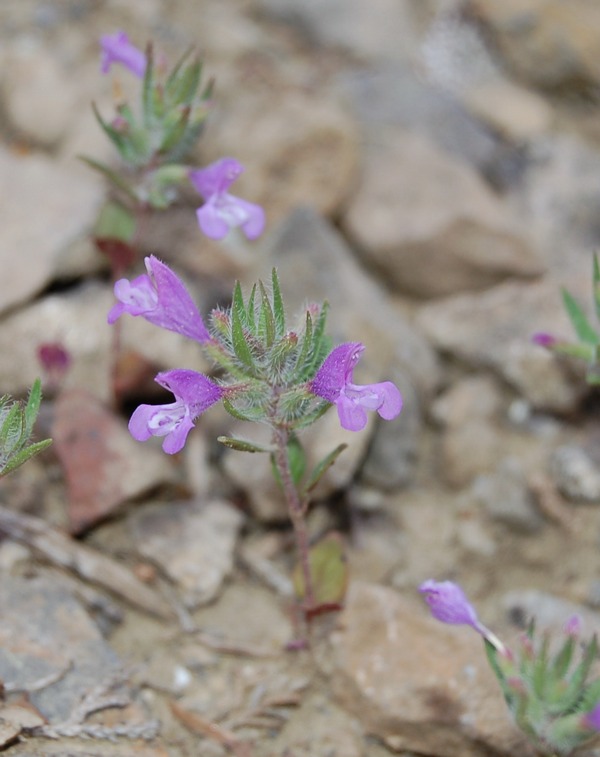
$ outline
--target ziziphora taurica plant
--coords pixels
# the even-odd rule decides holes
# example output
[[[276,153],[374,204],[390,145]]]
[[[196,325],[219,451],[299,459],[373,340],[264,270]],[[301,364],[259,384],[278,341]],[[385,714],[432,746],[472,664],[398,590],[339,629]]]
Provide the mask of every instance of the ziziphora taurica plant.
[[[298,322],[287,324],[278,277],[273,270],[269,291],[260,281],[245,300],[239,282],[235,285],[231,308],[213,310],[208,328],[191,297],[176,274],[154,256],[146,257],[147,273],[133,280],[122,279],[115,284],[116,303],[107,317],[110,324],[125,313],[143,317],[155,325],[177,332],[197,342],[220,370],[214,379],[191,370],[177,369],[158,374],[155,381],[173,393],[176,401],[163,405],[142,405],[135,410],[129,422],[130,433],[142,442],[153,436],[163,437],[163,448],[169,455],[181,450],[196,418],[219,400],[234,418],[266,424],[271,430],[271,442],[267,447],[243,439],[220,437],[222,443],[235,450],[270,454],[275,475],[284,493],[295,532],[302,572],[303,610],[307,619],[317,611],[318,601],[311,572],[308,537],[305,521],[309,494],[324,473],[346,446],[339,445],[311,471],[305,472],[305,460],[298,432],[318,419],[332,404],[336,406],[342,427],[352,431],[361,430],[367,424],[366,410],[375,410],[384,419],[391,420],[400,413],[402,402],[400,392],[392,382],[360,386],[353,383],[353,370],[364,348],[360,343],[345,343],[330,351],[330,341],[325,332],[327,305],[309,306]]]
[[[544,347],[557,354],[583,359],[588,365],[586,376],[587,383],[591,385],[600,384],[600,333],[591,324],[583,309],[577,301],[564,287],[562,293],[563,304],[577,337],[577,341],[570,341],[561,339],[547,332],[539,332],[533,335],[532,339],[534,343]],[[597,255],[593,257],[593,295],[596,319],[600,321],[600,266]]]
[[[598,656],[598,646],[596,636],[585,642],[580,639],[581,622],[577,615],[572,617],[565,623],[563,640],[553,652],[550,634],[546,631],[537,634],[533,621],[521,636],[516,651],[509,649],[485,626],[478,620],[476,612],[459,586],[449,581],[439,582],[428,580],[418,590],[423,593],[435,618],[446,623],[470,625],[483,637],[487,659],[499,682],[503,695],[516,723],[542,754],[550,756],[567,755],[600,733],[600,678],[591,678],[591,669]]]
[[[135,219],[128,213],[129,209],[164,209],[175,201],[179,185],[190,184],[205,201],[197,212],[200,229],[210,238],[223,239],[231,228],[239,227],[250,240],[261,235],[265,222],[264,211],[260,206],[229,194],[228,189],[244,170],[235,158],[225,157],[200,170],[183,163],[200,136],[209,110],[213,87],[213,81],[201,86],[202,63],[192,50],[187,51],[173,67],[168,70],[163,56],[155,54],[151,43],[143,51],[134,46],[124,31],[101,37],[101,71],[106,74],[116,64],[140,80],[140,102],[137,108],[124,101],[117,103],[115,116],[110,120],[104,119],[94,105],[94,113],[99,124],[118,152],[123,165],[115,169],[87,156],[82,159],[106,176],[121,198],[116,210],[111,204],[100,219],[97,237],[130,242],[135,230]]]
[[[49,446],[52,440],[48,439],[31,443],[33,428],[39,411],[41,400],[41,383],[38,378],[33,385],[26,403],[13,400],[8,394],[0,398],[0,476],[6,475]]]

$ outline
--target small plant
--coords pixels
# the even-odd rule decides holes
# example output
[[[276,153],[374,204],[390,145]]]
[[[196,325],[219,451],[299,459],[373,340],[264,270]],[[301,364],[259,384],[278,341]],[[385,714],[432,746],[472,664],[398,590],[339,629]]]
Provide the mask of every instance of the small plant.
[[[41,401],[41,381],[37,378],[32,387],[26,403],[13,400],[8,394],[0,398],[0,476],[4,476],[13,471],[31,458],[45,449],[52,443],[51,439],[32,443],[30,442]]]
[[[532,338],[533,342],[550,350],[555,353],[573,357],[584,360],[588,365],[586,376],[587,383],[591,385],[600,385],[600,334],[591,324],[583,309],[577,301],[566,289],[562,289],[563,304],[577,337],[577,341],[570,341],[562,340],[547,332],[537,332]],[[593,294],[596,318],[600,321],[600,265],[597,254],[593,257]]]
[[[365,346],[357,342],[342,344],[330,351],[330,341],[326,334],[327,305],[311,305],[299,318],[288,325],[278,278],[273,269],[269,290],[260,280],[245,299],[239,282],[235,284],[231,308],[213,310],[208,328],[185,286],[170,268],[153,256],[146,257],[147,273],[131,281],[123,279],[116,282],[114,290],[118,301],[107,316],[110,324],[124,314],[141,316],[155,325],[178,333],[197,342],[220,371],[217,378],[211,378],[191,370],[177,369],[159,373],[155,381],[173,393],[176,401],[162,405],[141,405],[134,411],[129,423],[130,433],[141,442],[153,436],[163,437],[163,450],[172,455],[182,449],[197,417],[219,401],[234,418],[267,425],[271,431],[271,444],[265,446],[246,439],[220,437],[219,441],[238,451],[270,454],[275,476],[284,493],[295,532],[302,575],[296,581],[302,596],[305,619],[318,612],[305,517],[311,492],[327,469],[333,464],[346,445],[339,445],[310,471],[306,471],[306,459],[298,433],[319,419],[330,406],[336,406],[341,425],[352,432],[365,428],[368,410],[377,412],[384,419],[391,420],[400,413],[402,402],[400,392],[392,382],[385,382],[361,386],[353,382],[353,371]],[[329,595],[326,603],[335,603]]]
[[[591,668],[599,655],[596,635],[586,642],[580,640],[581,620],[575,615],[564,626],[564,639],[556,651],[551,652],[551,639],[548,632],[537,633],[533,621],[522,635],[516,651],[509,649],[485,626],[480,622],[474,609],[459,586],[450,581],[438,582],[429,579],[420,586],[419,591],[423,593],[434,617],[444,623],[469,625],[482,636],[488,661],[499,683],[506,702],[516,723],[541,753],[548,756],[568,755],[600,733],[600,678],[590,679]]]

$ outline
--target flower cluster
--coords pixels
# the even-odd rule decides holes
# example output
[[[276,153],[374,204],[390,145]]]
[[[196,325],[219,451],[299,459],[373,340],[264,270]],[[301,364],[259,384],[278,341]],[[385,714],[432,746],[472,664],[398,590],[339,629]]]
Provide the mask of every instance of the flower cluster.
[[[460,586],[450,581],[438,582],[429,579],[420,586],[419,591],[423,593],[435,618],[445,623],[471,626],[483,637],[489,663],[500,684],[506,702],[517,724],[543,754],[567,755],[600,732],[600,679],[588,681],[591,668],[598,655],[598,647],[595,635],[589,642],[581,644],[582,652],[578,663],[573,660],[580,640],[581,620],[577,615],[568,619],[564,627],[565,639],[554,655],[550,651],[550,636],[544,632],[538,640],[533,622],[522,636],[516,653],[509,649],[488,629],[479,621],[476,613]]]
[[[146,259],[147,273],[132,280],[122,279],[116,282],[114,290],[117,301],[107,317],[111,324],[125,313],[142,317],[154,324],[197,341],[223,370],[224,375],[218,382],[194,371],[177,369],[160,373],[155,380],[174,394],[176,402],[157,406],[142,405],[134,412],[129,425],[131,434],[141,442],[152,436],[164,437],[163,448],[169,455],[181,450],[196,418],[210,406],[222,399],[227,410],[237,418],[266,422],[289,431],[311,424],[332,404],[336,405],[341,425],[351,431],[361,430],[366,425],[366,410],[376,411],[384,419],[391,420],[401,412],[401,394],[392,381],[361,386],[353,383],[353,370],[364,348],[360,343],[341,344],[328,354],[328,340],[325,334],[326,307],[312,307],[306,311],[300,328],[287,330],[278,278],[273,271],[271,298],[262,283],[254,288],[247,303],[243,298],[240,286],[236,285],[231,310],[214,310],[209,331],[184,284],[170,268],[153,256]]]
[[[116,117],[109,124],[95,111],[98,121],[115,146],[125,164],[132,169],[126,177],[95,161],[88,159],[88,163],[103,173],[125,197],[137,203],[159,209],[169,206],[176,197],[175,188],[189,181],[205,202],[197,211],[199,227],[210,239],[222,240],[231,229],[240,227],[249,240],[259,237],[265,226],[264,211],[260,206],[232,195],[228,190],[244,169],[233,157],[224,157],[202,169],[195,169],[179,163],[200,136],[208,110],[212,89],[211,84],[200,90],[201,63],[195,58],[188,62],[186,55],[165,78],[158,77],[151,46],[144,52],[132,44],[126,32],[120,31],[101,37],[101,72],[108,73],[114,65],[123,66],[142,81],[141,117],[126,103],[118,104]]]

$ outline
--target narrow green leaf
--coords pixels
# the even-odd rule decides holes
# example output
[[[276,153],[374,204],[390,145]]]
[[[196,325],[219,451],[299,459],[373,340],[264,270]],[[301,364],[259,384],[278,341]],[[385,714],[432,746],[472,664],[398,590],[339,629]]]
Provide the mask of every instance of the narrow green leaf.
[[[245,317],[245,311],[241,288],[239,280],[234,287],[234,291],[231,315],[232,345],[237,357],[248,367],[255,368],[255,364],[252,352],[249,346],[244,333]]]
[[[129,144],[128,138],[104,121],[99,112],[95,103],[92,103],[92,109],[97,121],[102,129],[113,143],[119,152],[122,158],[127,162],[136,158]],[[87,162],[93,165],[92,161],[87,158]]]
[[[23,409],[16,401],[10,408],[3,421],[0,431],[0,453],[5,459],[20,448],[27,440],[25,433]]]
[[[41,386],[41,380],[37,377],[31,388],[26,405],[24,409],[25,432],[28,436],[32,433],[33,427],[40,409],[42,395]]]
[[[596,317],[600,320],[600,264],[597,251],[595,252],[593,258],[593,288]]]
[[[261,419],[263,414],[262,410],[258,409],[254,411],[252,410],[243,411],[235,407],[229,399],[223,399],[223,408],[233,417],[239,420],[254,422]]]
[[[174,148],[181,140],[184,136],[188,126],[191,111],[189,106],[185,106],[177,115],[177,120],[172,124],[166,128],[159,148],[159,152],[166,153]]]
[[[191,105],[195,99],[199,86],[201,77],[202,67],[201,61],[197,58],[185,67],[177,76],[170,87],[169,92],[170,101],[174,104],[179,105]]]
[[[277,337],[279,338],[283,336],[285,332],[285,313],[282,295],[276,269],[272,268],[272,284],[273,306],[273,311],[275,323],[275,332]]]
[[[515,690],[508,686],[504,673],[498,661],[498,651],[492,643],[486,639],[484,639],[484,646],[487,659],[490,666],[499,683],[505,699],[510,709],[512,710],[512,706],[517,696]]]
[[[23,449],[12,457],[11,458],[0,472],[0,476],[3,476],[13,471],[31,458],[45,449],[52,443],[52,439],[47,439],[35,443]]]
[[[142,88],[142,108],[144,125],[148,128],[153,126],[155,119],[154,80],[154,59],[152,43],[148,43],[146,50],[146,66]]]
[[[295,485],[298,486],[304,474],[306,467],[306,457],[303,446],[296,435],[291,435],[288,441],[287,448],[288,457],[292,479]]]
[[[246,310],[246,320],[249,329],[251,333],[256,334],[256,315],[255,311],[256,303],[256,296],[257,286],[255,283],[252,288],[248,303]]]
[[[569,634],[561,648],[555,656],[551,668],[551,675],[555,680],[563,678],[566,674],[571,663],[575,646],[575,637],[571,634]]]
[[[272,449],[257,444],[248,440],[233,437],[223,436],[217,437],[217,441],[229,448],[239,451],[254,453],[271,453]]]
[[[549,636],[547,632],[544,632],[539,650],[537,652],[535,661],[533,666],[532,677],[532,685],[536,694],[539,699],[544,699],[548,677],[548,662]]]
[[[314,597],[316,605],[334,605],[343,603],[348,583],[348,568],[341,537],[335,533],[331,533],[309,549],[309,564]],[[297,564],[293,572],[292,578],[296,594],[299,598],[304,599],[306,595],[304,576],[301,565]]]
[[[261,299],[258,328],[260,337],[266,344],[268,348],[273,344],[275,337],[275,320],[267,292],[262,282],[263,281],[259,281]]]
[[[77,157],[95,170],[96,170],[103,174],[109,181],[124,192],[137,203],[139,199],[131,186],[117,173],[100,162],[88,157],[81,155]]]
[[[191,123],[188,123],[188,126],[184,134],[177,144],[168,152],[164,154],[165,160],[176,162],[184,159],[192,149],[196,143],[204,128],[204,123],[207,113],[206,113],[199,119],[194,115]]]
[[[562,701],[562,705],[563,711],[567,711],[576,705],[580,698],[592,665],[598,654],[597,637],[594,635],[586,647],[580,662],[576,667],[568,680],[569,682]]]
[[[339,456],[348,446],[345,442],[338,446],[318,463],[313,470],[309,479],[306,484],[304,491],[306,495],[313,490],[326,472],[335,462]]]
[[[168,93],[174,85],[179,73],[183,66],[185,62],[193,52],[194,47],[191,46],[186,49],[181,57],[180,57],[171,71],[165,83],[165,89]]]
[[[577,302],[573,297],[566,289],[562,289],[562,296],[564,305],[573,327],[579,339],[584,342],[596,345],[600,340],[600,338],[597,333],[589,323],[585,314]]]

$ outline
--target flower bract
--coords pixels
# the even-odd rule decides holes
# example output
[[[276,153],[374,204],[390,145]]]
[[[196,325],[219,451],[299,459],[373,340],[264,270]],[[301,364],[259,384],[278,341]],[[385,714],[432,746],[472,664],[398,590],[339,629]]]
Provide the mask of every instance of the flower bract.
[[[233,158],[225,157],[202,169],[189,171],[189,178],[195,188],[206,202],[197,211],[197,217],[200,228],[208,237],[217,240],[224,238],[231,228],[240,227],[248,239],[254,240],[262,233],[265,223],[264,210],[258,205],[247,201],[230,194],[227,190],[243,171],[242,165]]]
[[[347,430],[356,431],[362,430],[367,422],[367,410],[376,411],[384,419],[391,420],[399,414],[402,408],[402,397],[397,387],[390,381],[360,386],[352,382],[354,368],[365,346],[360,343],[345,343],[333,349],[323,363],[309,386],[310,392],[336,405],[341,425]]]
[[[102,49],[101,68],[102,73],[108,73],[112,65],[116,63],[122,65],[140,78],[144,76],[147,64],[145,54],[131,43],[126,33],[122,31],[118,31],[111,35],[103,35],[100,40]]]
[[[178,276],[166,265],[153,256],[144,259],[148,273],[131,280],[121,279],[115,283],[114,292],[118,302],[109,310],[108,323],[113,324],[124,312],[135,316],[140,315],[150,322],[158,326],[178,333],[202,343],[209,341],[210,336],[201,316],[192,298]]]
[[[162,447],[167,454],[175,454],[183,448],[189,432],[194,427],[194,420],[203,412],[222,398],[223,390],[218,385],[202,374],[186,369],[177,369],[157,374],[155,381],[173,393],[176,401],[170,404],[156,405],[141,404],[133,413],[129,422],[130,433],[137,441],[146,441],[152,436],[165,437]]]

